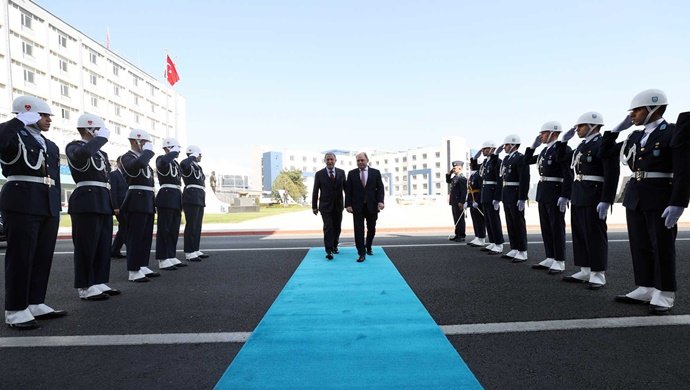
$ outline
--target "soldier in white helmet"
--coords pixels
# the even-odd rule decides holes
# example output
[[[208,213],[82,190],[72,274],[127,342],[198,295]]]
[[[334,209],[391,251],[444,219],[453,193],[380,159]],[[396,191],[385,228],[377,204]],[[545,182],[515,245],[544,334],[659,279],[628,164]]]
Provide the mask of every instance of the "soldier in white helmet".
[[[183,180],[185,184],[182,201],[185,216],[184,247],[185,257],[187,261],[198,262],[209,256],[199,250],[202,224],[205,205],[205,176],[199,163],[202,157],[201,149],[197,146],[191,145],[186,148],[187,158],[180,163]]]
[[[526,163],[523,154],[518,151],[521,141],[519,135],[510,135],[505,138],[503,145],[499,146],[494,153],[498,154],[503,149],[506,154],[501,165],[501,179],[499,183],[501,187],[501,200],[503,204],[511,250],[502,257],[512,258],[512,262],[517,263],[525,262],[528,258],[527,251],[527,238],[524,211],[528,195],[530,176],[529,167]],[[499,207],[499,201],[494,201],[494,208]]]
[[[30,96],[20,96],[12,102],[12,111],[18,116],[0,125],[0,161],[3,175],[8,179],[0,195],[0,208],[3,212],[7,228],[7,248],[5,254],[5,321],[10,328],[21,330],[35,329],[40,326],[36,320],[57,318],[66,315],[65,311],[53,309],[45,304],[48,282],[58,230],[61,205],[60,172],[60,156],[58,146],[41,134],[50,130],[52,112],[46,101]]]
[[[176,138],[167,138],[162,141],[165,154],[156,158],[156,167],[160,188],[155,199],[157,211],[156,258],[161,270],[175,270],[179,267],[188,266],[176,259],[176,249],[181,221],[182,197],[181,176],[180,165],[176,160],[179,155],[181,148]]]
[[[483,182],[480,171],[478,170],[471,169],[471,173],[468,179],[467,186],[467,200],[465,204],[465,208],[468,209],[472,220],[475,238],[466,244],[469,246],[474,247],[485,247],[486,229],[485,216],[481,202],[481,194]],[[476,158],[474,158],[474,166],[477,167]],[[476,155],[477,158],[482,151],[478,151]],[[473,165],[471,159],[471,166]]]
[[[542,125],[539,134],[532,145],[526,149],[525,158],[528,165],[536,164],[540,175],[537,187],[536,200],[538,204],[539,217],[546,258],[538,264],[534,264],[531,268],[548,270],[549,275],[560,274],[565,270],[566,248],[565,219],[566,209],[570,198],[573,177],[569,161],[566,156],[572,152],[566,143],[562,146],[566,149],[557,154],[557,141],[562,131],[562,127],[559,121],[549,121]],[[538,155],[534,155],[537,148],[543,144],[547,145]]]
[[[130,132],[128,137],[131,149],[121,157],[123,174],[128,185],[126,197],[119,211],[125,214],[127,232],[126,237],[128,279],[133,282],[149,282],[149,278],[161,275],[148,268],[150,253],[152,244],[153,226],[155,212],[154,195],[154,181],[153,172],[149,165],[150,161],[154,155],[153,146],[150,135],[145,130],[135,129]]]
[[[496,142],[492,141],[484,141],[482,147],[470,161],[471,169],[479,171],[482,181],[480,200],[481,208],[484,214],[488,239],[488,242],[482,242],[482,250],[486,251],[490,254],[498,254],[502,253],[504,240],[498,203],[494,207],[494,202],[499,202],[501,198],[501,188],[499,184],[500,178],[500,167],[502,162],[496,153]],[[483,162],[479,165],[478,160],[482,154],[485,158]]]
[[[113,210],[111,203],[108,175],[111,169],[107,154],[100,149],[108,142],[110,133],[102,119],[96,115],[85,113],[78,118],[76,127],[82,139],[70,142],[65,149],[71,174],[77,186],[70,196],[68,209],[72,222],[72,237],[74,248],[75,287],[79,297],[84,300],[102,300],[120,294],[119,290],[113,289],[105,284],[109,281],[110,269],[111,242],[113,226],[112,220]]]
[[[673,308],[677,288],[676,279],[676,260],[675,241],[677,233],[677,222],[688,203],[688,152],[673,140],[677,129],[662,118],[669,101],[662,90],[651,89],[640,92],[633,98],[629,108],[630,112],[624,121],[610,132],[605,133],[602,147],[608,155],[619,155],[622,163],[631,169],[632,176],[626,185],[623,204],[626,209],[626,216],[636,289],[626,294],[616,296],[615,300],[622,303],[648,304],[650,314],[666,314]],[[615,143],[619,133],[635,124],[645,129],[632,132],[622,143]]]

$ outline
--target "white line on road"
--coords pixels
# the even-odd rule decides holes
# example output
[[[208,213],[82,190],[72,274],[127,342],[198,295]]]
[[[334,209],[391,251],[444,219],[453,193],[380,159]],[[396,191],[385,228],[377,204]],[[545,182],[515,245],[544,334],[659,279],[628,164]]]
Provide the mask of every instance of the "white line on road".
[[[21,347],[69,347],[76,346],[91,347],[96,346],[135,345],[189,344],[212,343],[243,343],[247,341],[252,332],[227,332],[225,333],[153,334],[121,335],[61,336],[31,337],[10,337],[0,338],[0,348]],[[625,328],[663,326],[690,325],[690,315],[677,315],[658,317],[654,316],[644,317],[630,317],[562,320],[473,324],[453,325],[445,325],[439,326],[446,336],[480,334],[505,333],[568,330]]]

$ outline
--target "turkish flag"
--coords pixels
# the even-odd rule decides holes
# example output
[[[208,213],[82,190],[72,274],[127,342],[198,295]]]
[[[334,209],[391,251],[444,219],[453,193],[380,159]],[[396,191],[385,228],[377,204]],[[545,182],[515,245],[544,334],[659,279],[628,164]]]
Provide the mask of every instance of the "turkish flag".
[[[177,82],[180,80],[179,74],[178,73],[173,62],[169,56],[170,55],[166,55],[167,58],[166,63],[166,77],[171,86],[172,86]]]

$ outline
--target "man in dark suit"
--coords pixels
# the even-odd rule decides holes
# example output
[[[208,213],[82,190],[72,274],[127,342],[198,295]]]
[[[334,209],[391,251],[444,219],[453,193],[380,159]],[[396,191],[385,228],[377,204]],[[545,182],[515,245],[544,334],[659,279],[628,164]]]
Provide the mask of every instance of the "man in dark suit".
[[[127,191],[127,185],[122,172],[121,159],[119,156],[116,161],[117,168],[108,174],[111,187],[110,192],[111,204],[116,218],[118,222],[118,229],[114,239],[113,240],[111,250],[111,257],[119,259],[127,257],[121,253],[121,249],[126,241],[126,222],[125,213],[120,213],[120,208],[124,201]]]
[[[358,168],[351,170],[348,174],[345,186],[345,205],[347,212],[353,213],[353,218],[355,241],[359,257],[357,261],[362,263],[365,259],[365,254],[373,255],[372,249],[372,245],[375,234],[376,223],[379,212],[384,209],[384,188],[380,172],[376,169],[368,167],[368,156],[363,152],[356,155],[356,159]],[[367,228],[366,241],[365,243],[364,227],[365,219]]]
[[[334,153],[329,152],[325,154],[324,161],[327,164],[325,168],[316,172],[312,194],[312,209],[315,216],[320,210],[323,222],[324,246],[327,254],[326,257],[329,261],[333,259],[333,254],[338,254],[338,246],[341,229],[343,205],[343,195],[345,183],[345,172],[341,169],[334,167],[337,160]]]
[[[461,173],[464,162],[460,161],[452,161],[452,169],[446,175],[446,181],[449,185],[449,205],[451,205],[454,224],[454,233],[452,240],[459,242],[464,242],[466,237],[466,229],[465,216],[463,212],[464,207],[467,197],[467,179]]]

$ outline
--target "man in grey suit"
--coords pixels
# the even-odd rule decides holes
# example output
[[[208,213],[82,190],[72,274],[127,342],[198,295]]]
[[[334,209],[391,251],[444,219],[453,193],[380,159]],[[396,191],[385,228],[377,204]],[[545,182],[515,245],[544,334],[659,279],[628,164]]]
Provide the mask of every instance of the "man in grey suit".
[[[345,173],[343,169],[335,168],[336,158],[335,153],[329,152],[325,154],[324,161],[327,164],[325,168],[316,172],[312,194],[312,209],[315,216],[320,212],[323,221],[324,245],[327,254],[326,257],[329,261],[333,259],[333,254],[338,254],[338,246],[341,229],[343,205],[343,194],[345,182]]]
[[[353,213],[353,218],[355,241],[359,256],[357,261],[362,263],[365,259],[365,254],[373,256],[372,245],[375,234],[376,223],[379,211],[384,210],[384,188],[380,171],[368,166],[369,161],[366,153],[363,152],[356,155],[356,159],[358,168],[351,170],[348,174],[345,186],[345,203],[346,209],[349,213]],[[367,228],[366,241],[365,243],[364,226],[365,219]]]

